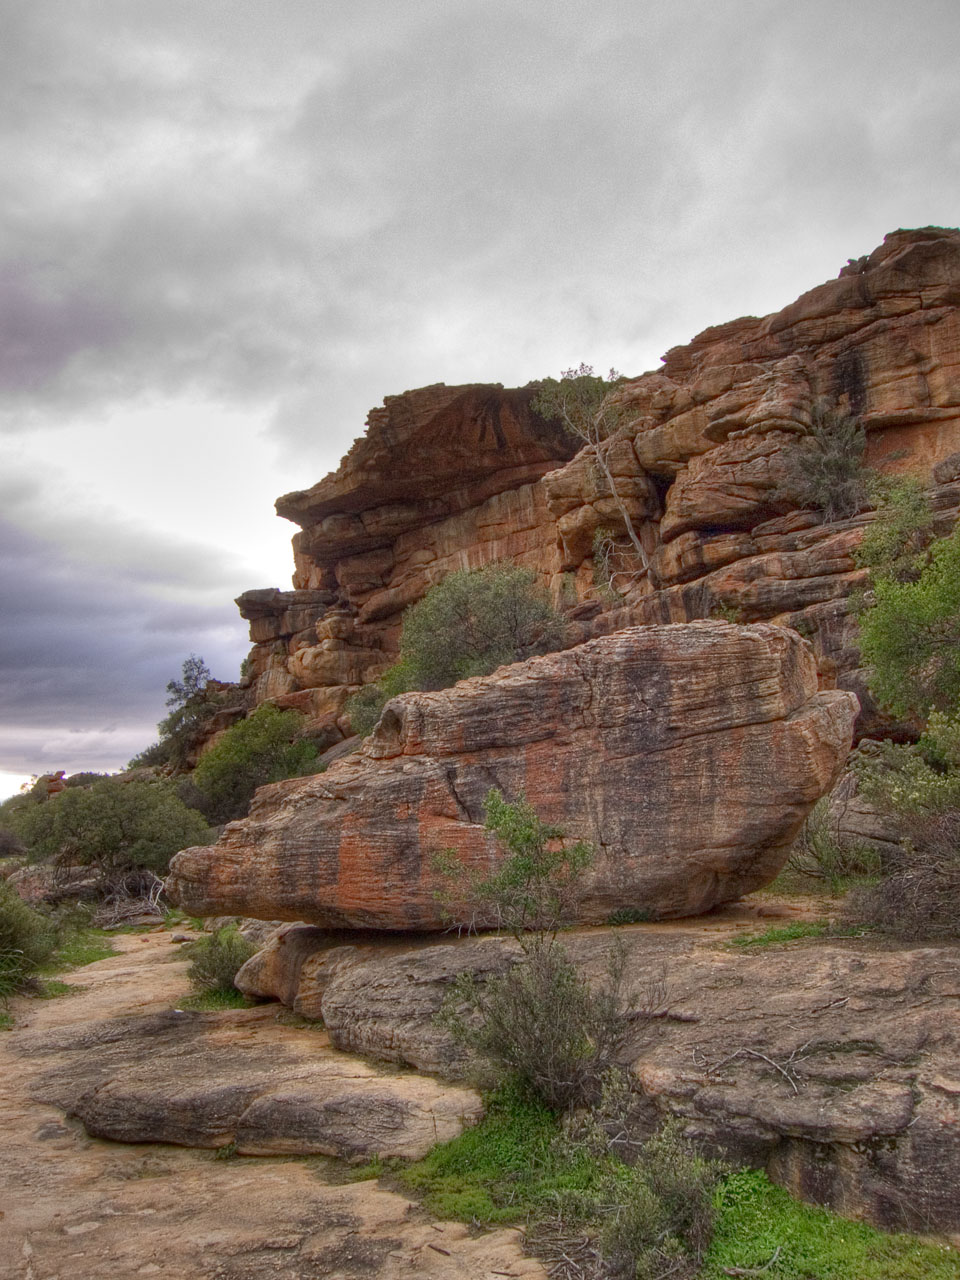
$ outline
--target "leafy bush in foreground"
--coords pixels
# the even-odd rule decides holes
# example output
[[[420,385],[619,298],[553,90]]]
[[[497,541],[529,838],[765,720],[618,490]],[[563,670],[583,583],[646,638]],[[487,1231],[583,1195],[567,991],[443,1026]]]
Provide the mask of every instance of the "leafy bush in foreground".
[[[494,789],[487,796],[487,829],[495,833],[510,854],[489,878],[469,877],[452,854],[437,861],[452,883],[443,898],[454,919],[504,929],[518,942],[522,956],[504,975],[481,982],[465,973],[454,983],[440,1016],[441,1023],[484,1064],[488,1082],[512,1080],[553,1109],[564,1110],[595,1103],[623,1045],[630,1023],[622,988],[624,961],[622,948],[611,948],[605,981],[591,986],[554,935],[573,915],[582,890],[582,873],[592,859],[593,849],[584,843],[563,844],[563,831],[542,822],[522,796],[510,804]]]

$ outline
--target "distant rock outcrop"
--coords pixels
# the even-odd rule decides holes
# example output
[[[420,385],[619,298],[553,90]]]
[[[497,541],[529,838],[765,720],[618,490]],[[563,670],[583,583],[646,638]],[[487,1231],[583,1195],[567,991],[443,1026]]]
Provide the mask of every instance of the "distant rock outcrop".
[[[805,815],[835,779],[849,748],[857,704],[849,693],[819,692],[810,648],[792,631],[764,625],[740,627],[718,622],[686,626],[635,628],[509,667],[440,692],[407,694],[390,701],[375,732],[359,751],[318,776],[273,784],[258,791],[249,818],[229,825],[217,845],[184,850],[173,859],[167,891],[192,915],[229,913],[342,927],[396,930],[436,930],[448,923],[435,894],[441,883],[433,864],[435,853],[452,847],[470,866],[489,871],[502,855],[483,824],[485,795],[495,786],[510,800],[523,792],[543,819],[595,845],[598,856],[587,874],[581,919],[597,922],[626,907],[660,917],[697,913],[756,888],[774,878]]]

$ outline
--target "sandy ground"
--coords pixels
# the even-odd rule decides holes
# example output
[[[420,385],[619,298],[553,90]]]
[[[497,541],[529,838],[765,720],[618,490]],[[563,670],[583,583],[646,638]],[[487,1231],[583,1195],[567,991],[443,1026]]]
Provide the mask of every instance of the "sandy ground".
[[[124,1280],[128,1277],[258,1279],[262,1277],[402,1280],[420,1276],[435,1280],[482,1280],[503,1276],[544,1277],[541,1266],[521,1253],[516,1232],[501,1231],[474,1238],[463,1225],[434,1223],[417,1205],[373,1182],[337,1185],[335,1165],[318,1159],[214,1159],[211,1153],[159,1145],[123,1145],[89,1139],[79,1124],[31,1098],[31,1080],[51,1066],[49,1056],[37,1061],[17,1049],[20,1035],[167,1009],[186,993],[185,962],[167,932],[117,936],[117,955],[65,976],[77,994],[51,1000],[20,1000],[14,1005],[15,1029],[0,1036],[0,1280]],[[316,1031],[288,1028],[286,1034],[316,1037]]]

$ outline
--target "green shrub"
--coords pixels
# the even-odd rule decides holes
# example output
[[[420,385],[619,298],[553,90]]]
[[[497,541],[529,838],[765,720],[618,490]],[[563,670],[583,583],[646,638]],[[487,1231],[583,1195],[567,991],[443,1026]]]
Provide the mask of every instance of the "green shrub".
[[[932,710],[949,711],[960,704],[960,528],[932,545],[928,561],[914,581],[901,582],[889,577],[880,577],[873,585],[873,604],[860,614],[860,650],[865,663],[870,667],[870,688],[879,701],[896,714],[914,713],[924,716]]]
[[[801,507],[818,511],[826,523],[849,518],[868,504],[868,474],[863,464],[866,447],[866,433],[859,420],[830,409],[821,401],[813,406],[809,433],[784,456],[789,476],[788,491]]]
[[[225,926],[189,945],[189,953],[191,961],[187,976],[195,990],[202,993],[230,993],[236,991],[234,980],[239,969],[258,949],[243,936],[235,926]]]
[[[473,571],[459,571],[448,575],[405,613],[401,641],[401,658],[407,666],[412,688],[440,690],[468,677],[489,674],[500,665],[517,661],[558,648],[563,639],[563,619],[553,607],[546,589],[539,585],[533,571],[510,565],[492,565]]]
[[[507,802],[499,791],[491,788],[486,797],[486,829],[495,834],[509,854],[489,878],[467,872],[452,850],[435,858],[435,867],[448,879],[448,887],[438,895],[451,921],[472,928],[495,928],[507,932],[526,948],[528,931],[551,936],[574,919],[583,890],[582,875],[593,859],[593,847],[581,841],[566,845],[562,829],[542,822],[522,793],[514,803]]]
[[[509,565],[490,565],[474,571],[457,571],[447,576],[404,614],[399,661],[384,674],[376,684],[365,688],[348,701],[347,712],[355,733],[371,731],[389,698],[409,690],[441,690],[466,677],[489,674],[499,666],[558,648],[563,642],[564,622],[532,571]]]
[[[856,553],[857,564],[870,570],[872,579],[889,578],[899,582],[917,580],[926,560],[926,552],[934,538],[934,515],[927,492],[918,478],[909,476],[896,478],[876,477],[871,484],[871,497],[876,506],[876,514],[872,523],[865,529],[862,541]]]
[[[4,1001],[28,984],[42,964],[49,960],[56,946],[57,938],[56,931],[48,918],[29,906],[4,882],[0,881],[0,1001]]]
[[[262,785],[315,771],[318,752],[313,743],[298,737],[304,718],[294,710],[281,710],[270,704],[264,704],[247,717],[227,729],[219,740],[203,754],[190,779],[197,798],[195,802],[212,822],[221,823],[243,816],[248,810],[255,790]]]
[[[574,965],[565,949],[554,940],[540,938],[529,944],[523,957],[502,976],[480,983],[470,974],[461,976],[454,984],[438,1020],[480,1060],[480,1080],[489,1085],[511,1080],[554,1111],[592,1105],[599,1098],[605,1077],[616,1064],[631,1024],[622,994],[623,956],[614,951],[605,982],[592,986]]]
[[[474,1056],[488,1084],[512,1080],[549,1107],[562,1110],[590,1104],[598,1099],[605,1077],[615,1063],[630,1024],[623,996],[623,950],[611,948],[605,981],[591,987],[555,937],[557,930],[574,916],[582,891],[582,874],[594,855],[591,847],[581,842],[566,846],[561,829],[543,823],[522,796],[510,804],[494,789],[487,796],[487,829],[495,833],[509,854],[490,877],[469,876],[453,856],[439,859],[439,867],[454,882],[443,898],[454,919],[505,930],[518,942],[522,957],[503,975],[478,982],[473,974],[462,974],[453,985],[438,1019]]]
[[[383,673],[375,683],[368,684],[348,699],[345,705],[345,712],[349,719],[354,733],[366,736],[372,731],[378,721],[387,702],[393,697],[415,688],[408,664],[401,659]]]
[[[844,882],[852,878],[877,875],[882,871],[880,854],[867,843],[847,840],[840,835],[832,815],[829,797],[822,797],[809,814],[793,847],[788,864],[793,871],[811,878],[827,881],[834,892],[838,892]]]
[[[115,878],[130,870],[144,868],[161,875],[166,873],[170,857],[184,846],[208,842],[212,834],[201,816],[178,800],[172,781],[125,780],[121,777],[107,779],[83,787],[69,788],[38,803],[31,803],[12,812],[7,818],[26,846],[31,860],[56,859],[63,863],[96,866],[106,878]]]

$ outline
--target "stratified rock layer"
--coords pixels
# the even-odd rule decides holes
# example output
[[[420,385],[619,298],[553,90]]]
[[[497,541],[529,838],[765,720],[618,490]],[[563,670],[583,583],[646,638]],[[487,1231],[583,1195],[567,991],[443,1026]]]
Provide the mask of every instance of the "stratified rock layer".
[[[396,657],[403,610],[452,570],[506,560],[531,568],[575,618],[581,641],[628,625],[688,621],[717,615],[796,625],[814,644],[823,683],[855,690],[865,707],[857,733],[868,735],[882,725],[864,693],[855,628],[846,603],[865,578],[853,556],[872,511],[830,524],[816,511],[803,510],[790,455],[809,433],[815,402],[858,417],[868,433],[867,464],[884,473],[913,473],[929,487],[943,534],[957,522],[960,492],[960,231],[930,227],[892,232],[877,249],[775,314],[716,325],[666,354],[661,368],[627,380],[615,395],[623,411],[620,432],[604,446],[607,465],[650,561],[645,570],[627,538],[621,510],[592,454],[530,408],[536,388],[434,386],[388,398],[336,471],[311,489],[280,498],[277,511],[302,527],[294,539],[295,591],[249,591],[237,602],[251,625],[250,698],[303,710],[316,737],[330,743],[351,732],[343,707],[350,692],[376,678]],[[612,555],[619,603],[595,580],[594,545],[597,533]]]
[[[510,800],[524,793],[542,819],[594,844],[597,857],[586,875],[581,919],[600,922],[617,909],[632,908],[660,917],[695,913],[759,887],[777,874],[799,825],[815,801],[830,788],[848,751],[857,705],[851,694],[818,691],[812,652],[796,634],[777,627],[704,623],[693,626],[633,628],[433,693],[407,694],[389,703],[375,732],[360,751],[317,776],[261,788],[248,819],[229,825],[217,846],[185,849],[172,862],[168,891],[191,915],[232,914],[385,930],[437,930],[449,923],[437,899],[436,853],[452,848],[468,866],[487,873],[503,855],[483,824],[485,796],[495,786]]]

